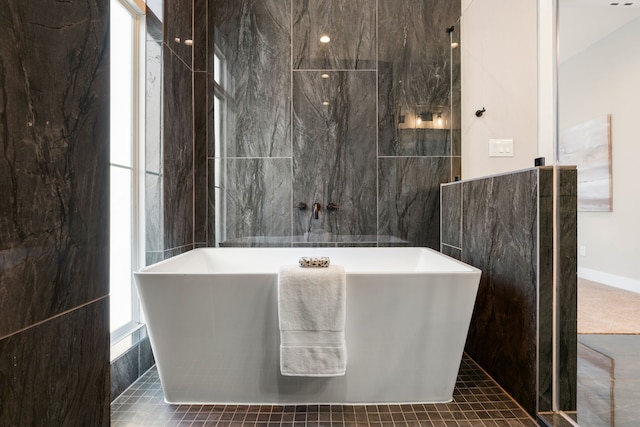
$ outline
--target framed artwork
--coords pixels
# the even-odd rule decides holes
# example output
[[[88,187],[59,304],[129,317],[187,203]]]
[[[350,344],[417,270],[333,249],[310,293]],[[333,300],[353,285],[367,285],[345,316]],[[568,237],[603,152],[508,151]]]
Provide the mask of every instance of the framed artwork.
[[[598,211],[603,212],[612,211],[612,176],[611,153],[611,116],[607,114],[578,124],[560,131],[559,139],[559,164],[564,165],[577,165],[578,177],[578,211]]]

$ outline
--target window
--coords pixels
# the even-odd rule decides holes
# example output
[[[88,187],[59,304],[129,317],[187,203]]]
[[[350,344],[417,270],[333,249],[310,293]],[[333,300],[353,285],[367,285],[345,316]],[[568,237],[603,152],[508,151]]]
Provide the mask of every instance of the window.
[[[138,8],[124,0],[111,0],[110,65],[110,177],[110,320],[111,340],[114,344],[141,324],[141,313],[133,279],[133,271],[143,266],[144,239],[139,237],[144,228],[144,192],[139,186],[145,182],[140,177],[144,170],[144,151],[142,133],[142,98],[140,93],[141,83],[141,55],[144,38],[141,33],[144,28],[144,16]]]

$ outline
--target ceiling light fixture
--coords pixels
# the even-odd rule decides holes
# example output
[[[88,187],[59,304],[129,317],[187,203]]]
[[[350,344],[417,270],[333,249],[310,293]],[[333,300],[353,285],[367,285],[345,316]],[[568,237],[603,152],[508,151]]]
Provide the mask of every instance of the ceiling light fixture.
[[[330,42],[331,40],[329,36],[325,34],[324,34],[319,38],[320,42],[325,44]]]

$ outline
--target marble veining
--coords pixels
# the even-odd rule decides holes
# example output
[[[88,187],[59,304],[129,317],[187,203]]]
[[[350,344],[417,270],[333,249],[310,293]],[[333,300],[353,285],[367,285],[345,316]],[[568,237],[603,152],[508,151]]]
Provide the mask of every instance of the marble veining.
[[[164,65],[164,116],[172,119],[164,121],[164,128],[162,149],[163,153],[163,179],[162,183],[163,193],[162,201],[163,205],[164,251],[193,243],[194,219],[193,211],[194,205],[193,199],[194,189],[193,126],[176,126],[175,123],[193,123],[193,114],[192,91],[193,73],[171,50],[165,47],[163,53]]]
[[[285,236],[290,235],[291,223],[291,159],[273,159],[230,159],[217,161],[215,166],[225,178],[215,184],[220,187],[220,196],[216,201],[216,209],[221,210],[226,223],[225,236],[219,236],[221,241],[247,236]]]
[[[376,0],[318,0],[310,2],[306,0],[292,0],[293,16],[292,41],[293,45],[293,69],[330,69],[335,70],[358,69],[365,69],[376,70]],[[319,40],[323,35],[330,37],[330,42],[324,43]]]
[[[291,155],[290,114],[291,93],[290,40],[290,3],[276,0],[255,1],[241,0],[213,0],[213,6],[216,11],[213,30],[217,54],[221,60],[221,80],[219,89],[224,107],[225,136],[223,141],[219,141],[221,152],[216,153],[216,157],[283,157]]]
[[[460,95],[452,93],[449,73],[452,69],[451,35],[444,30],[459,21],[460,3],[438,0],[420,2],[384,0],[252,1],[213,0],[207,11],[215,10],[212,32],[215,48],[208,52],[219,68],[207,70],[219,79],[207,92],[209,108],[216,98],[214,129],[209,130],[217,139],[209,137],[208,245],[263,236],[283,236],[285,245],[314,245],[335,244],[321,241],[327,233],[337,236],[381,236],[375,245],[413,244],[439,248],[439,186],[461,172],[459,138],[450,129],[452,120],[459,120],[459,111],[452,111],[452,101]],[[249,182],[259,164],[267,165],[266,157],[290,162],[290,174],[258,172],[257,182]],[[276,212],[272,197],[287,206],[287,212],[270,226],[262,219]],[[417,126],[414,119],[419,112],[431,112],[432,121]],[[321,204],[319,219],[312,219],[310,209],[315,201]],[[330,212],[325,208],[330,202],[339,205],[338,210]],[[248,165],[238,176],[232,165]],[[325,45],[318,41],[324,33],[332,40]],[[309,206],[305,212],[294,208],[301,202]],[[297,242],[292,236],[308,236],[307,242]],[[290,186],[290,195],[283,194],[285,184]],[[398,122],[401,115],[406,115],[404,125]],[[258,206],[267,197],[267,206]]]
[[[1,337],[108,294],[108,261],[103,254],[108,253],[108,206],[109,65],[107,17],[108,1],[89,1],[49,4],[6,0],[0,3],[0,184],[0,325]]]
[[[410,0],[379,0],[379,34],[385,34],[378,41],[379,103],[379,154],[384,155],[412,155],[407,151],[408,143],[407,138],[413,136],[416,147],[420,147],[420,133],[412,135],[400,131],[420,127],[416,122],[417,115],[422,112],[441,112],[445,121],[451,116],[451,90],[450,75],[451,67],[450,36],[445,30],[459,19],[460,13],[460,4],[446,0],[431,0],[417,3]],[[449,138],[447,146],[447,155],[451,155]]]
[[[442,187],[443,251],[483,271],[465,351],[485,369],[533,416],[538,411],[551,411],[552,395],[553,365],[552,343],[553,325],[553,169],[544,167],[451,184]],[[558,336],[560,345],[558,399],[563,410],[575,410],[576,360],[576,258],[576,171],[564,167],[560,172],[560,206],[562,229],[560,236],[560,265],[558,303],[562,309]],[[461,206],[462,225],[458,231],[459,218],[455,212]],[[454,247],[460,235],[461,252]]]
[[[109,426],[109,324],[108,296],[99,300],[16,334],[0,341],[0,425],[7,426],[66,425]]]
[[[397,158],[379,158],[378,220],[379,234],[394,236],[410,242],[414,246],[425,246],[438,250],[440,246],[440,183],[448,181],[450,174],[450,162],[448,158],[434,157],[401,157]]]
[[[376,234],[376,184],[375,73],[367,71],[349,72],[327,72],[328,78],[323,78],[321,72],[311,71],[294,72],[293,78],[294,108],[293,172],[295,179],[293,185],[293,201],[306,203],[310,208],[306,211],[295,211],[293,233],[297,235],[312,231],[326,231],[335,234]],[[311,218],[311,206],[318,201],[322,206],[318,220]],[[337,203],[338,210],[331,212],[325,207],[330,203]]]

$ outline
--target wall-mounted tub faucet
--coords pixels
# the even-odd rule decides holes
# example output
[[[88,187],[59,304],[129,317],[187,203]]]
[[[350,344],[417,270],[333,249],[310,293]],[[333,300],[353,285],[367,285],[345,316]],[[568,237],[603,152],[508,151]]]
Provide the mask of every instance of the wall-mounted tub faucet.
[[[321,210],[321,206],[320,203],[316,202],[313,205],[313,211],[312,215],[313,219],[318,219],[319,217],[319,211]]]

